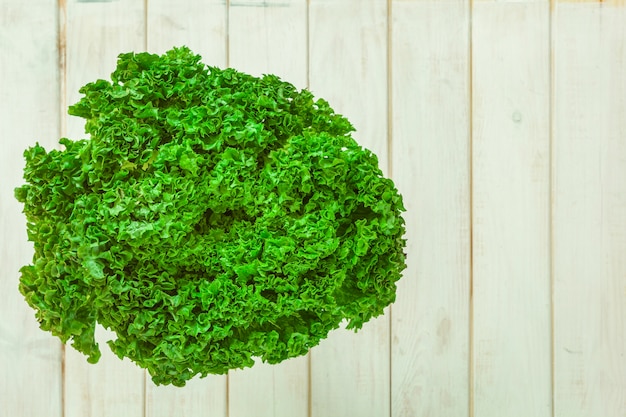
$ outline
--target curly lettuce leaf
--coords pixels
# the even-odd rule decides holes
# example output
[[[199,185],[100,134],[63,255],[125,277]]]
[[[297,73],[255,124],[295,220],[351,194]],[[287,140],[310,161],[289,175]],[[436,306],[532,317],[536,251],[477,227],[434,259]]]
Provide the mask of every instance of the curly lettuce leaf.
[[[33,264],[22,267],[19,288],[44,329],[51,332],[96,363],[101,353],[94,337],[96,322],[116,333],[117,338],[108,344],[120,358],[127,357],[149,371],[155,383],[181,385],[196,375],[218,374],[253,365],[256,357],[273,364],[306,353],[346,319],[348,328],[358,329],[395,300],[396,284],[405,266],[403,203],[392,181],[382,175],[376,156],[356,143],[350,134],[354,129],[347,119],[335,113],[327,102],[272,75],[256,78],[238,71],[205,66],[196,55],[183,46],[161,55],[127,53],[120,56],[110,81],[98,80],[81,88],[82,99],[68,109],[70,114],[84,118],[88,139],[59,141],[66,149],[47,151],[38,145],[26,150],[25,184],[16,190],[16,198],[24,204],[29,238],[34,244]]]

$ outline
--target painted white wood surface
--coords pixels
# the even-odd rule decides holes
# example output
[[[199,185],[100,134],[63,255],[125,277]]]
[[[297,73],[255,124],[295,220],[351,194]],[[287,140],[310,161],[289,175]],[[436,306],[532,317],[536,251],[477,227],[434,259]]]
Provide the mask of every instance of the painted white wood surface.
[[[264,74],[274,74],[302,89],[307,87],[308,60],[307,53],[307,5],[305,0],[231,0],[229,16],[229,66],[258,77]],[[309,410],[309,357],[305,356],[288,360],[276,365],[264,364],[258,358],[253,368],[229,372],[229,417],[265,416],[282,417],[307,417]]]
[[[225,67],[227,62],[227,7],[224,1],[216,0],[189,0],[185,7],[180,7],[180,3],[164,0],[151,0],[148,4],[146,16],[147,22],[147,50],[153,53],[163,53],[175,46],[187,45],[194,53],[202,56],[202,62],[214,66]],[[157,386],[151,382],[150,375],[146,371],[145,396],[145,417],[197,416],[228,417],[228,375],[210,375],[203,379],[196,378],[188,382],[184,388],[169,386]]]
[[[554,247],[554,297],[555,416],[562,417],[604,416],[619,417],[626,415],[626,59],[626,8],[622,6],[591,4],[571,4],[558,2],[556,6],[554,25],[554,153],[553,157]]]
[[[468,417],[470,246],[470,195],[469,136],[470,120],[469,55],[469,7],[465,1],[394,1],[392,15],[392,157],[392,176],[404,198],[407,211],[404,216],[407,224],[407,272],[398,285],[397,301],[392,305],[392,417],[429,416]]]
[[[78,92],[80,87],[99,78],[109,79],[110,73],[114,71],[118,55],[123,52],[141,51],[145,45],[144,4],[142,0],[127,0],[109,3],[69,0],[65,6],[66,30],[66,83],[65,102],[69,105],[76,103],[82,97]],[[65,350],[65,388],[64,417],[109,416],[138,416],[144,414],[145,372],[128,360],[122,361],[112,353],[106,342],[114,338],[115,334],[100,327],[96,333],[102,356],[97,365],[88,364],[84,355],[67,346]],[[74,139],[84,137],[84,119],[66,115],[67,136]]]
[[[177,1],[161,0],[150,0],[147,4],[146,16],[147,24],[147,50],[152,53],[162,54],[173,47],[187,46],[195,53],[201,55],[205,64],[224,68],[227,64],[228,7],[224,0],[186,0],[182,3]]]
[[[230,0],[229,26],[229,66],[258,77],[267,74],[274,74],[295,85],[298,89],[307,88],[308,76],[308,19],[307,0]]]
[[[355,140],[378,155],[380,168],[387,172],[387,145],[388,135],[387,46],[388,42],[387,3],[379,0],[311,0],[309,14],[309,86],[314,95],[327,99],[337,113],[346,115],[356,128]],[[311,352],[311,417],[346,416],[376,417],[389,415],[390,407],[390,340],[389,313],[369,322],[357,333],[340,329],[330,333],[329,337]]]
[[[0,86],[0,317],[0,416],[282,416],[453,416],[622,417],[626,408],[626,149],[626,8],[623,1],[303,0],[191,0],[36,1],[0,0],[0,74],[5,81]],[[60,135],[82,138],[82,120],[65,116],[65,107],[79,99],[78,88],[87,82],[110,76],[119,52],[148,50],[159,53],[185,43],[212,65],[229,66],[258,75],[267,71],[325,98],[357,126],[356,139],[377,154],[386,173],[392,176],[405,197],[409,264],[393,307],[357,334],[338,329],[308,356],[275,366],[259,365],[251,369],[192,381],[185,388],[155,387],[142,369],[109,353],[106,331],[99,334],[103,357],[97,365],[88,365],[83,356],[38,329],[34,315],[17,291],[18,267],[29,262],[33,248],[26,240],[20,205],[13,198],[13,188],[21,183],[22,150],[36,141],[54,148]]]
[[[545,1],[506,3],[491,1],[475,1],[472,17],[472,158],[473,269],[472,332],[472,391],[471,414],[477,416],[550,416],[552,411],[551,396],[550,223],[550,74],[549,2]]]
[[[19,270],[23,265],[32,264],[33,244],[27,241],[23,206],[14,199],[14,188],[23,185],[22,171],[24,166],[23,153],[26,147],[34,145],[36,141],[48,149],[58,146],[59,128],[59,102],[58,79],[56,6],[47,0],[27,2],[0,1],[0,106],[0,217],[0,416],[40,416],[60,417],[62,413],[61,345],[58,340],[39,330],[34,311],[27,305],[18,290]]]

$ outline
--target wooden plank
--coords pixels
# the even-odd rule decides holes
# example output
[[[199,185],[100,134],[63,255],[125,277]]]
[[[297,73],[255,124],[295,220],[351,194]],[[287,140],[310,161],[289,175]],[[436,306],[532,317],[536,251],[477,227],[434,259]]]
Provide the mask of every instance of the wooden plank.
[[[187,46],[195,53],[201,55],[205,64],[224,68],[227,64],[227,8],[225,0],[187,0],[183,2],[176,2],[165,0],[149,0],[147,10],[147,47],[150,52],[162,54],[173,47]]]
[[[67,4],[67,64],[67,70],[65,78],[67,82],[67,104],[71,105],[78,101],[81,96],[78,89],[82,86],[99,78],[109,79],[110,73],[114,70],[118,55],[124,52],[144,50],[145,45],[144,0],[127,0],[112,2],[89,2],[85,0],[70,0]],[[84,119],[67,116],[67,134],[73,139],[84,136]]]
[[[554,346],[555,416],[582,417],[622,417],[626,409],[626,257],[626,139],[626,9],[609,7],[598,4],[564,4],[560,2],[556,5],[554,25],[554,166],[554,319],[555,325]]]
[[[593,3],[597,6],[624,6],[626,3],[626,1],[622,0],[555,0],[555,3]]]
[[[309,12],[309,70],[310,88],[315,95],[326,99],[337,112],[346,116],[356,127],[355,139],[378,156],[381,168],[387,173],[387,126],[388,122],[387,83],[387,2],[375,0],[311,0]],[[390,317],[388,313],[368,323],[357,333],[340,329],[331,332],[330,336],[311,352],[311,417],[341,416],[380,417],[389,416],[390,408]]]
[[[307,87],[307,5],[305,0],[231,0],[229,16],[229,66],[253,75],[274,74],[300,88]],[[253,368],[231,372],[229,376],[229,417],[245,417],[255,415],[281,417],[304,417],[308,416],[309,400],[309,368],[308,357],[299,357],[274,365],[264,364],[259,359]]]
[[[210,375],[203,379],[196,378],[188,381],[185,387],[163,386],[155,386],[148,377],[146,384],[146,402],[145,417],[161,417],[178,416],[193,417],[200,416],[223,417],[227,416],[227,376]]]
[[[194,0],[178,3],[165,0],[149,0],[147,14],[148,27],[147,35],[149,52],[162,53],[174,46],[186,45],[194,52],[201,55],[205,64],[225,68],[227,61],[227,6],[223,0],[212,0],[208,1]],[[148,376],[146,383],[146,417],[154,417],[178,415],[185,416],[194,416],[209,415],[216,417],[227,416],[227,375],[210,375],[205,378],[190,380],[184,388],[169,386],[155,386]]]
[[[253,367],[242,370],[231,371],[229,375],[229,412],[228,417],[242,417],[255,415],[273,417],[307,417],[309,408],[308,375],[309,377],[308,356],[304,356],[287,360],[276,365],[264,364],[259,359]]]
[[[108,79],[110,74],[115,68],[118,54],[131,51],[142,51],[145,43],[144,0],[127,0],[115,2],[99,2],[69,1],[66,6],[67,47],[66,66],[67,105],[75,104],[80,98],[78,91],[80,87],[99,78]],[[65,417],[106,416],[143,416],[144,402],[144,372],[128,360],[120,361],[110,350],[106,344],[114,335],[99,328],[96,336],[102,351],[102,357],[96,365],[87,364],[85,357],[69,346],[66,349],[65,386],[66,390]],[[67,136],[73,139],[84,138],[84,120],[76,117],[67,117]]]
[[[40,330],[34,313],[18,290],[19,268],[32,262],[33,244],[27,241],[25,217],[22,213],[23,205],[14,199],[14,188],[23,185],[24,150],[38,142],[48,150],[57,146],[60,132],[59,115],[59,75],[56,10],[56,2],[37,0],[28,3],[17,0],[1,0],[0,5],[0,76],[3,81],[0,86],[0,125],[4,127],[0,140],[0,230],[0,292],[2,299],[0,303],[0,391],[0,415],[13,416],[62,416],[61,342],[49,333]]]
[[[549,2],[512,3],[474,2],[472,21],[473,155],[473,264],[472,405],[472,416],[551,416],[551,342],[550,227],[550,40]]]
[[[393,178],[403,196],[407,211],[404,216],[407,224],[407,270],[398,285],[398,297],[392,308],[392,417],[431,416],[468,416],[469,339],[470,239],[470,221],[469,134],[470,130],[469,67],[469,7],[465,1],[427,1],[393,1],[392,6],[392,154]]]
[[[229,16],[229,66],[256,76],[267,74],[274,74],[300,88],[307,88],[307,5],[306,0],[231,0]]]

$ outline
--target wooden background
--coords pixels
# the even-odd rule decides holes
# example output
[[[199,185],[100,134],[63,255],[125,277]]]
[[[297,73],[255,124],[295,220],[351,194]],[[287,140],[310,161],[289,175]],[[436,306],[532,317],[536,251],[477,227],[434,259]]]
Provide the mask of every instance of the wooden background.
[[[623,1],[290,0],[81,0],[0,0],[0,417],[170,416],[253,417],[279,416],[300,417],[626,417],[626,6]],[[405,198],[409,266],[399,286],[396,304],[357,334],[339,329],[306,357],[193,381],[184,388],[154,386],[142,370],[113,356],[105,345],[99,364],[90,366],[81,355],[40,329],[18,290],[18,267],[30,262],[33,247],[27,242],[21,205],[13,198],[13,188],[22,183],[23,149],[37,141],[53,148],[60,136],[82,137],[82,120],[66,117],[65,107],[77,101],[80,85],[110,75],[119,52],[147,50],[160,53],[183,43],[202,56],[207,64],[233,67],[252,74],[273,73],[324,98],[357,126],[356,140],[379,155],[383,170],[394,179]]]

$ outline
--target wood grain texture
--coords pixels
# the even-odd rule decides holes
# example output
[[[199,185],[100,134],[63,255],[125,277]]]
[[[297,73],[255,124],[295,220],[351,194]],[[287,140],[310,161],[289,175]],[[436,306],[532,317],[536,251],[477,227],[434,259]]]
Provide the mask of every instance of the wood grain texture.
[[[387,2],[375,0],[311,0],[309,14],[309,69],[310,89],[316,96],[325,98],[338,113],[345,115],[356,127],[355,140],[378,155],[381,168],[387,172],[388,101],[387,96]],[[312,417],[338,417],[342,416],[379,417],[388,416],[390,411],[390,335],[388,308],[386,314],[368,323],[357,333],[340,329],[331,332],[329,338],[311,351],[311,403]]]
[[[626,412],[626,257],[626,52],[626,9],[607,8],[597,4],[558,4],[554,24],[554,85],[554,223],[555,417],[623,417]]]
[[[61,345],[58,339],[40,330],[34,313],[18,290],[19,268],[32,263],[33,243],[27,241],[25,217],[22,213],[23,207],[14,197],[14,188],[23,185],[22,174],[25,162],[23,156],[24,150],[37,142],[49,150],[58,146],[59,130],[59,73],[57,43],[56,5],[46,0],[24,2],[1,0],[0,8],[0,104],[0,189],[0,322],[0,416],[40,416],[60,417],[62,413]]]
[[[255,0],[62,0],[0,1],[0,156],[0,417],[174,416],[440,417],[623,417],[626,409],[626,64],[626,11],[623,0]],[[119,52],[148,50],[158,53],[185,44],[211,65],[230,66],[252,74],[273,73],[324,98],[355,124],[357,141],[377,154],[384,171],[393,177],[407,204],[408,270],[399,284],[397,301],[386,315],[369,323],[359,333],[337,330],[307,357],[191,381],[183,388],[154,386],[141,369],[112,355],[105,343],[113,334],[98,329],[103,358],[95,365],[39,328],[33,313],[17,290],[20,266],[30,263],[33,245],[26,240],[22,209],[12,193],[22,182],[23,150],[38,141],[48,149],[58,146],[58,137],[83,138],[83,120],[66,116],[66,107],[79,99],[78,87],[112,73]]]
[[[145,41],[144,0],[126,0],[115,2],[83,2],[71,1],[67,3],[66,18],[67,31],[66,84],[66,104],[71,105],[78,101],[80,97],[78,91],[80,87],[99,78],[108,79],[116,64],[118,55],[123,52],[144,50]],[[66,347],[65,368],[65,417],[108,416],[142,416],[144,411],[144,371],[128,360],[122,361],[110,351],[105,342],[115,337],[113,333],[97,328],[97,338],[102,354],[100,361],[94,365],[88,364],[85,357],[69,346]],[[84,138],[84,120],[76,117],[67,117],[67,136],[73,139]]]
[[[407,225],[407,270],[399,283],[397,300],[392,307],[392,417],[432,416],[468,416],[469,391],[468,386],[470,255],[470,237],[469,118],[470,114],[469,83],[469,7],[465,1],[449,2],[433,1],[397,1],[392,3],[392,86],[393,178],[403,196],[407,211],[404,215]]]
[[[307,0],[231,0],[229,16],[229,66],[256,76],[261,76],[265,74],[273,74],[301,89],[307,87],[308,60],[307,35]]]
[[[626,1],[622,0],[554,0],[555,4],[558,3],[591,3],[597,6],[604,6],[602,7],[611,6],[624,6],[626,3]]]
[[[497,416],[551,416],[551,370],[550,187],[550,79],[549,2],[511,3],[481,2],[474,4],[472,19],[472,102],[473,240],[473,296],[472,415],[484,417]]]
[[[145,417],[168,417],[175,416],[192,417],[199,416],[224,417],[228,416],[227,401],[227,377],[222,375],[210,375],[202,379],[196,378],[188,381],[185,387],[165,386],[155,386],[148,378],[146,382],[145,405]]]
[[[282,0],[278,1],[252,0],[232,0],[230,4],[229,21],[229,66],[253,75],[274,74],[293,84],[298,88],[305,88],[307,83],[307,5],[305,0]],[[229,417],[265,416],[272,417],[307,417],[309,408],[309,361],[307,356],[289,360],[276,365],[263,364],[259,358],[253,368],[234,371],[229,374]]]
[[[304,356],[287,360],[275,365],[263,364],[260,360],[251,368],[229,372],[229,417],[265,416],[272,417],[307,417],[309,409],[308,386],[309,371],[308,366],[308,356]]]
[[[187,46],[195,53],[201,55],[205,64],[225,68],[227,61],[227,4],[222,0],[212,0],[208,1],[190,0],[183,3],[161,0],[149,0],[147,11],[147,32],[148,50],[152,53],[163,53],[175,46]],[[211,417],[224,417],[228,415],[227,382],[227,375],[210,375],[203,379],[196,378],[188,382],[185,387],[157,386],[153,384],[148,374],[146,374],[145,417],[188,416],[201,416],[210,413]]]
[[[202,62],[208,65],[223,67],[227,66],[227,6],[225,0],[186,0],[182,3],[169,0],[149,0],[147,4],[147,47],[150,52],[162,54],[173,47],[187,46],[194,52],[202,56]]]

